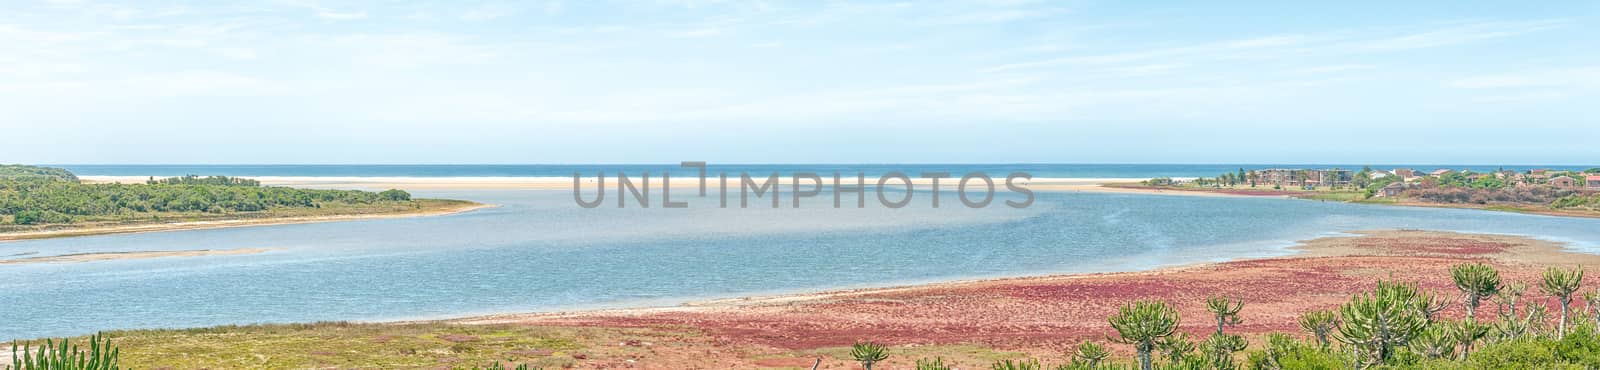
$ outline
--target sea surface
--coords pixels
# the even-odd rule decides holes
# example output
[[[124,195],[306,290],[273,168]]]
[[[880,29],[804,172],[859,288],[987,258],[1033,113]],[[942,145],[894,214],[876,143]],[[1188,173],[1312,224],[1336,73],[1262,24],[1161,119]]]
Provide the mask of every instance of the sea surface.
[[[591,175],[598,171],[614,174],[620,171],[632,175],[648,172],[655,174],[670,171],[674,177],[698,175],[698,169],[686,169],[674,164],[559,165],[84,165],[49,165],[67,169],[81,176],[174,176],[191,175],[258,176],[416,177],[566,177],[578,172]],[[1214,177],[1226,172],[1271,168],[1337,168],[1357,170],[1363,168],[1362,164],[726,164],[710,163],[706,171],[712,173],[725,172],[731,174],[746,172],[753,174],[779,172],[785,175],[801,172],[854,174],[860,172],[872,177],[896,170],[914,177],[923,172],[946,172],[958,175],[973,172],[983,172],[1000,177],[1013,172],[1025,172],[1040,178],[1131,178],[1180,177]],[[1467,169],[1482,172],[1504,169],[1522,171],[1533,169],[1560,169],[1581,170],[1589,167],[1522,165],[1453,165],[1383,164],[1370,166],[1376,169],[1408,168],[1425,171],[1437,169]]]
[[[1528,235],[1568,243],[1577,250],[1600,253],[1600,219],[1566,218],[1470,210],[1396,207],[1288,199],[1059,192],[1039,192],[1033,206],[1020,209],[997,205],[1018,195],[1003,193],[992,208],[968,209],[943,192],[941,208],[931,208],[930,192],[914,192],[911,207],[888,210],[869,198],[867,209],[834,209],[830,192],[803,202],[801,207],[724,209],[689,192],[690,209],[576,207],[569,191],[551,190],[416,191],[416,196],[475,200],[499,207],[446,216],[113,235],[0,243],[0,258],[99,252],[253,248],[271,248],[263,254],[0,266],[0,340],[86,334],[101,330],[343,320],[371,321],[457,317],[481,314],[668,305],[703,299],[1042,274],[1137,270],[1197,262],[1284,254],[1293,241],[1369,229],[1419,229]],[[1138,177],[1127,171],[1081,176]],[[393,172],[384,176],[416,176],[416,172]],[[261,175],[265,172],[230,172],[234,175]]]

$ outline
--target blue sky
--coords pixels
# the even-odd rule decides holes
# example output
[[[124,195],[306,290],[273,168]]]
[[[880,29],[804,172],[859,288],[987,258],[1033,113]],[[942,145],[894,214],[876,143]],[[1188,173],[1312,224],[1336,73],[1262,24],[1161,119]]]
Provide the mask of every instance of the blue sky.
[[[956,1],[920,2],[749,1],[273,2],[0,2],[0,163],[673,163],[687,159],[727,163],[779,162],[1360,163],[1600,164],[1600,22],[1600,2],[1232,2]]]

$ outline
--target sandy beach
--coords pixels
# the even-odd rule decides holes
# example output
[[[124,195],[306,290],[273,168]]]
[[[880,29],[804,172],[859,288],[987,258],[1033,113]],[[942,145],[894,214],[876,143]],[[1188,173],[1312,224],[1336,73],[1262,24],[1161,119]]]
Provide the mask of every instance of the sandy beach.
[[[19,232],[0,233],[0,242],[19,240],[113,234],[207,229],[254,226],[347,221],[410,217],[421,217],[454,214],[492,207],[491,205],[467,202],[458,206],[442,209],[429,209],[412,212],[396,213],[351,215],[291,217],[198,221],[120,225],[92,226]]]
[[[117,252],[83,253],[49,256],[0,259],[0,265],[15,264],[60,263],[75,263],[110,260],[145,259],[151,258],[235,255],[256,254],[271,251],[271,248],[241,248],[237,249],[213,250],[152,251]]]

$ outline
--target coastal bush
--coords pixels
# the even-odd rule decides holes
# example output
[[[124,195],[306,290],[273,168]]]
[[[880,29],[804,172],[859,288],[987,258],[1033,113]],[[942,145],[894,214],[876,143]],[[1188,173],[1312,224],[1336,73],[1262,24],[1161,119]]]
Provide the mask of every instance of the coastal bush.
[[[407,201],[411,200],[411,195],[406,191],[395,189],[390,189],[383,191],[378,194],[381,199],[389,201]]]
[[[118,362],[119,350],[110,344],[110,338],[102,337],[99,333],[89,338],[90,346],[85,350],[74,344],[69,344],[69,339],[61,339],[58,344],[54,339],[48,339],[44,346],[34,349],[31,345],[12,342],[12,363],[9,370],[119,370]]]
[[[64,169],[58,168],[18,165],[0,165],[0,179],[7,180],[41,180],[56,181],[77,182],[80,180],[72,173]]]

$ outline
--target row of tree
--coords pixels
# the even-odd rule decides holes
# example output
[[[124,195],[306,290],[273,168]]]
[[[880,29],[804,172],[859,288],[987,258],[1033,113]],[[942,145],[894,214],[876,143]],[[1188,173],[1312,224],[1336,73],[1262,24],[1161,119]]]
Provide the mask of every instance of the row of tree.
[[[374,192],[347,190],[321,190],[280,187],[262,187],[254,180],[225,177],[188,177],[153,179],[144,184],[82,184],[77,182],[40,179],[0,179],[0,216],[10,215],[12,224],[26,225],[71,223],[82,217],[148,217],[152,214],[175,212],[194,212],[217,213],[250,212],[287,208],[319,208],[330,205],[368,205],[383,202],[410,202],[410,194],[401,190]]]

